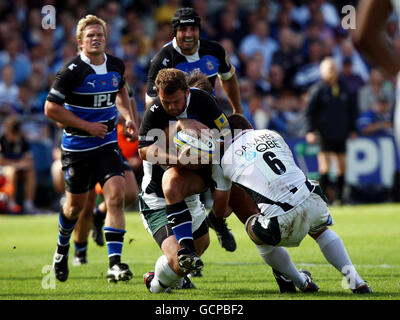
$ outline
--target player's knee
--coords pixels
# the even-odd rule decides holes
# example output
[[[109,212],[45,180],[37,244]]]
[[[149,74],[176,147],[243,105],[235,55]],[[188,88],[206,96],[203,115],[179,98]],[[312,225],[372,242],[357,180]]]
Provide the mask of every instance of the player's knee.
[[[181,176],[175,175],[169,175],[165,178],[165,180],[163,176],[162,185],[162,187],[164,195],[167,199],[180,201],[183,196],[184,184]]]
[[[107,208],[112,208],[110,207],[118,208],[122,208],[124,205],[124,199],[125,197],[123,193],[121,192],[117,192],[117,190],[115,190],[112,194],[108,196],[106,202]]]
[[[63,212],[65,216],[69,219],[73,220],[78,218],[80,214],[83,210],[84,209],[84,205],[80,203],[76,203],[70,204],[66,203],[63,207]]]

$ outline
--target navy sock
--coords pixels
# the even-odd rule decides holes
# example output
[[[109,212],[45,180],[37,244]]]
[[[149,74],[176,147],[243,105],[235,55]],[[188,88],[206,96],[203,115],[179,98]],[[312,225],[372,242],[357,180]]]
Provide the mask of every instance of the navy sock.
[[[177,203],[166,206],[166,210],[168,221],[175,236],[178,241],[183,248],[188,248],[191,252],[195,252],[192,229],[192,218],[189,209],[184,201]]]
[[[114,265],[121,262],[121,257],[124,237],[124,233],[127,231],[109,227],[104,227],[104,230],[106,242],[108,250],[109,263],[110,267],[110,268]]]
[[[80,242],[74,242],[75,254],[75,256],[79,257],[86,256],[87,246],[87,242],[78,243]]]
[[[58,239],[57,252],[61,254],[66,254],[68,253],[70,238],[73,230],[76,224],[78,219],[72,220],[69,219],[63,214],[62,209],[59,214],[59,224]]]

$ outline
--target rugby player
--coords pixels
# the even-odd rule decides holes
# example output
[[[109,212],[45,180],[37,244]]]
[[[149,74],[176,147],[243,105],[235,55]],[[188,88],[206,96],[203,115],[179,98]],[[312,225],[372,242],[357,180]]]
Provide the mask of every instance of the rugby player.
[[[291,151],[281,136],[276,132],[269,130],[253,130],[249,122],[241,114],[229,115],[229,121],[232,132],[233,139],[225,142],[223,155],[220,164],[214,166],[214,175],[218,175],[218,169],[221,177],[213,179],[222,184],[215,186],[214,211],[217,216],[225,217],[227,204],[232,183],[239,186],[250,194],[260,209],[261,213],[254,215],[247,220],[245,227],[251,239],[256,245],[263,260],[269,265],[291,280],[302,292],[316,292],[320,288],[312,281],[311,273],[305,270],[297,270],[284,247],[294,247],[299,246],[304,237],[308,234],[316,241],[327,261],[346,277],[353,293],[366,294],[372,293],[371,289],[359,275],[351,261],[340,237],[332,230],[327,227],[334,224],[326,203],[326,197],[321,188],[309,181],[295,163]]]
[[[231,104],[234,112],[243,113],[241,104],[239,87],[234,66],[230,64],[228,57],[223,47],[217,42],[200,38],[200,30],[201,22],[198,13],[192,8],[178,8],[173,17],[172,22],[174,33],[174,39],[163,47],[161,51],[157,53],[151,62],[148,75],[146,95],[146,105],[149,106],[151,102],[157,95],[155,80],[159,71],[165,68],[174,68],[182,70],[187,74],[196,73],[204,73],[207,77],[214,88],[217,76]],[[228,228],[224,219],[218,219],[211,211],[208,215],[207,219],[208,225],[216,231],[220,244],[228,251],[234,251],[236,248],[236,244],[233,234]]]
[[[118,111],[125,120],[128,134],[134,138],[137,128],[130,106],[128,93],[124,85],[124,64],[120,59],[105,53],[107,30],[106,22],[93,15],[87,15],[78,22],[76,35],[80,54],[67,63],[58,73],[49,93],[45,106],[46,116],[64,126],[61,145],[62,153],[62,167],[65,178],[66,190],[66,201],[59,214],[59,229],[57,246],[53,261],[53,267],[58,281],[66,281],[69,273],[68,258],[70,237],[79,216],[87,200],[89,190],[93,188],[96,182],[100,181],[108,211],[105,223],[105,236],[108,248],[109,266],[106,277],[110,281],[129,281],[133,276],[127,264],[121,262],[121,256],[125,231],[124,202],[125,183],[119,148],[117,142],[117,121]],[[116,106],[115,102],[117,97],[122,102]]]

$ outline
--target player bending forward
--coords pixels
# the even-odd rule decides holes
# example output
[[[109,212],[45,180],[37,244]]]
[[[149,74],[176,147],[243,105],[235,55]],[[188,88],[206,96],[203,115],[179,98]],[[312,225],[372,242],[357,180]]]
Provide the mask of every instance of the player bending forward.
[[[220,166],[214,166],[214,174],[220,174],[225,180],[224,186],[217,186],[214,196],[214,213],[221,218],[226,216],[228,199],[232,182],[244,189],[251,195],[262,213],[251,216],[246,222],[245,227],[250,237],[257,247],[261,256],[266,263],[293,281],[296,286],[303,292],[316,292],[319,288],[313,281],[310,273],[305,270],[297,270],[285,248],[299,246],[301,242],[308,233],[317,243],[326,259],[347,278],[352,292],[364,294],[372,293],[371,289],[359,275],[352,263],[341,239],[336,233],[327,227],[334,224],[326,203],[326,198],[319,186],[311,183],[295,163],[292,153],[282,137],[274,131],[266,130],[253,130],[249,122],[242,116],[236,113],[228,118],[234,139],[225,143],[225,150],[221,160]]]

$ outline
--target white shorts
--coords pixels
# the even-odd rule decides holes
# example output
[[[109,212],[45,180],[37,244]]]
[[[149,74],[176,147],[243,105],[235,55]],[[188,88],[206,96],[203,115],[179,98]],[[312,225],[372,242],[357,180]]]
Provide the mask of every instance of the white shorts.
[[[263,234],[267,235],[267,238],[277,239],[275,243],[266,243],[275,246],[294,247],[299,246],[301,242],[308,233],[314,234],[321,230],[324,227],[333,225],[333,220],[326,204],[318,194],[312,192],[302,203],[287,213],[271,218],[261,215],[257,215],[252,224],[256,223],[264,229]],[[273,228],[273,223],[270,225],[271,219],[276,219],[279,226],[280,240],[277,234],[277,227]]]
[[[302,203],[286,214],[281,215],[277,217],[281,233],[281,240],[277,246],[294,247],[299,246],[301,242],[308,233],[316,233],[326,226],[330,226],[334,223],[326,203],[322,200],[320,196],[315,193],[310,193],[310,196]]]

